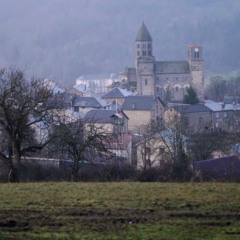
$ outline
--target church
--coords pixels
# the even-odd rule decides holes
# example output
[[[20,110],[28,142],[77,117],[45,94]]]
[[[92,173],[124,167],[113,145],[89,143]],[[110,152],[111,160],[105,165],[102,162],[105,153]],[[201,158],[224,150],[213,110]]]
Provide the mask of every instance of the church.
[[[143,22],[137,34],[135,41],[136,57],[135,64],[135,68],[127,68],[118,75],[121,82],[126,82],[131,90],[136,91],[138,95],[155,95],[168,102],[182,102],[187,90],[190,86],[194,88],[200,101],[204,102],[204,81],[203,50],[202,46],[195,44],[188,44],[188,59],[179,61],[156,61],[153,52],[153,40],[144,22]]]

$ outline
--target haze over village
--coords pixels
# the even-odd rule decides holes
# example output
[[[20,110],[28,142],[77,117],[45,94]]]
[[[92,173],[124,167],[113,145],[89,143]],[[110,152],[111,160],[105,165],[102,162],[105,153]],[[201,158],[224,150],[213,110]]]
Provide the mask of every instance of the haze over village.
[[[238,132],[240,116],[240,102],[239,41],[240,5],[239,1],[197,1],[193,0],[167,1],[111,1],[107,0],[71,1],[62,0],[42,1],[8,1],[0,0],[0,53],[0,59],[2,86],[1,90],[3,119],[0,123],[3,130],[2,159],[8,166],[6,170],[9,181],[19,181],[19,173],[22,162],[41,164],[45,163],[70,170],[71,179],[78,181],[80,165],[88,163],[122,166],[129,166],[137,171],[144,171],[154,168],[173,172],[180,179],[202,178],[202,173],[218,178],[222,176],[235,178],[239,172],[238,166],[239,140]],[[25,114],[21,113],[28,104],[11,99],[5,98],[8,87],[19,98],[26,99],[20,89],[29,89],[29,96],[36,105],[31,111],[27,108]],[[8,154],[6,139],[12,141],[13,150]],[[74,140],[76,150],[70,152],[71,144],[66,136]],[[6,105],[6,101],[18,102],[19,106]],[[28,140],[33,139],[32,145],[23,137],[27,130]],[[6,112],[14,112],[11,122]],[[18,119],[17,115],[27,117],[24,121]],[[230,164],[236,166],[226,171],[226,167]],[[216,171],[219,160],[223,167]],[[17,89],[10,87],[15,84],[19,85]],[[9,124],[16,130],[9,131]],[[38,84],[34,83],[34,79],[40,79]],[[18,130],[23,135],[20,141]],[[46,94],[35,93],[40,90]],[[46,99],[35,98],[40,95]],[[16,78],[21,80],[15,83]],[[39,112],[35,110],[40,107]]]

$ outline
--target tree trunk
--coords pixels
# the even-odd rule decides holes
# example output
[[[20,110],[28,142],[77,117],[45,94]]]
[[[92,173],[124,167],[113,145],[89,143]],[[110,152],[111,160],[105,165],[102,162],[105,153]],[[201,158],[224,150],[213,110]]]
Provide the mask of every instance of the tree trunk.
[[[8,181],[12,183],[16,183],[19,182],[19,173],[17,168],[12,166],[9,171],[8,177]]]

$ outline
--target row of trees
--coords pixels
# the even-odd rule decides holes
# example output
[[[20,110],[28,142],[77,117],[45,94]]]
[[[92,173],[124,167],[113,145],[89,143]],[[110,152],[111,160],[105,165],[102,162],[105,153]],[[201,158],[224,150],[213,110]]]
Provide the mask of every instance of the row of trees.
[[[224,100],[224,96],[236,96],[240,97],[240,74],[236,74],[238,75],[230,77],[219,76],[215,76],[210,78],[209,80],[209,84],[207,85],[205,93],[207,98],[216,101],[222,101]]]

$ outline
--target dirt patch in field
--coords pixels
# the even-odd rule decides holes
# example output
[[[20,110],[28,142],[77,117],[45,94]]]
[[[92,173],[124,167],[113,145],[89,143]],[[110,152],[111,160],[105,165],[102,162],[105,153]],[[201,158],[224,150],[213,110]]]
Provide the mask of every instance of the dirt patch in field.
[[[6,230],[10,230],[15,231],[17,229],[22,231],[30,229],[29,228],[29,224],[26,222],[22,221],[19,219],[15,217],[8,217],[0,216],[0,229],[1,231]]]

